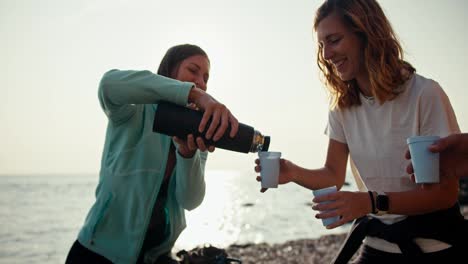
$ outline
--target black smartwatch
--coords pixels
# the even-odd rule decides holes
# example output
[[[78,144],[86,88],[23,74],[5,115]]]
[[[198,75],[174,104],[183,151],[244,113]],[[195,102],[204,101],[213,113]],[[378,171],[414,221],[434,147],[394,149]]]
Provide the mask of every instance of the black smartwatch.
[[[378,215],[382,215],[387,214],[387,213],[389,209],[389,199],[387,195],[383,192],[377,192],[376,201],[377,216]]]

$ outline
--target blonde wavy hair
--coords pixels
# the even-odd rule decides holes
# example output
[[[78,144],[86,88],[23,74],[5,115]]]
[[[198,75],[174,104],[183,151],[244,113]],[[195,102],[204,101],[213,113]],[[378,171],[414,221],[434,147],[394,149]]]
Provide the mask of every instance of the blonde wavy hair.
[[[402,85],[415,70],[411,64],[403,60],[403,50],[391,26],[379,4],[374,0],[326,0],[317,10],[314,22],[314,30],[316,31],[319,24],[326,17],[334,12],[340,16],[345,24],[356,34],[362,39],[364,47],[364,64],[369,75],[372,94],[381,103],[392,100],[402,92]],[[322,75],[321,77],[330,93],[331,106],[342,109],[357,105],[361,105],[358,86],[355,80],[346,81],[342,81],[338,75],[332,64],[326,61],[323,56],[323,48],[318,44],[317,63]]]

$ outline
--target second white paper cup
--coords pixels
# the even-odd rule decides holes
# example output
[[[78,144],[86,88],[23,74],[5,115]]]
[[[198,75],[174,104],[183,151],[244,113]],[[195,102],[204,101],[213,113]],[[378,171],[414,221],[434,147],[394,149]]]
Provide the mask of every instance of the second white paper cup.
[[[279,171],[280,167],[280,162],[281,152],[271,152],[263,151],[258,154],[259,155],[261,170],[260,174],[261,176],[261,188],[277,188],[278,184]]]
[[[437,136],[416,136],[412,137],[408,137],[407,141],[409,148],[415,176],[415,183],[439,183],[439,153],[433,153],[428,150],[428,147],[437,141],[441,137]]]
[[[325,188],[312,191],[314,196],[317,197],[331,193],[333,193],[337,191],[337,190],[336,186],[333,186]],[[322,219],[322,222],[324,226],[327,226],[339,220],[339,216],[335,216],[335,217],[326,218]],[[321,203],[323,204],[330,203],[330,201],[325,201]]]

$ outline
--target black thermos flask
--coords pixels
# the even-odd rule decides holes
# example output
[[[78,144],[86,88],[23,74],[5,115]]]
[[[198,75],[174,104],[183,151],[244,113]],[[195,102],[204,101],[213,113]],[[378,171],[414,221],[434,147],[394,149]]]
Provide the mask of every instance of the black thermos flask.
[[[230,126],[226,131],[222,137],[218,141],[214,142],[205,138],[205,131],[201,134],[198,130],[199,125],[203,116],[203,112],[197,111],[189,108],[166,102],[162,102],[158,104],[154,119],[153,128],[153,132],[164,134],[170,136],[176,136],[182,139],[186,138],[188,134],[193,134],[195,138],[201,136],[205,141],[205,145],[214,145],[215,147],[237,152],[247,153],[251,152],[268,151],[270,140],[270,136],[264,136],[252,127],[245,124],[239,123],[239,127],[238,132],[234,138],[229,137]],[[208,122],[205,130],[209,127],[210,122]]]

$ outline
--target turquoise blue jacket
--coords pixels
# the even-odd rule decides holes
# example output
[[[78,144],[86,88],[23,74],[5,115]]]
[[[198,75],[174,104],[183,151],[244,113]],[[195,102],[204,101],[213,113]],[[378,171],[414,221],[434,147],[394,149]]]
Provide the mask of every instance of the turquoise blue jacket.
[[[151,215],[164,175],[170,145],[171,137],[152,132],[154,115],[158,101],[167,101],[186,106],[189,92],[193,84],[188,82],[182,82],[154,74],[148,71],[127,71],[111,70],[104,75],[100,83],[98,95],[102,107],[108,118],[108,123],[99,179],[96,191],[96,200],[88,214],[78,236],[79,242],[86,247],[116,263],[135,263],[140,252]],[[152,261],[162,254],[170,250],[181,232],[186,227],[184,210],[192,210],[201,204],[205,194],[204,169],[208,153],[197,151],[193,158],[186,159],[176,153],[176,164],[169,184],[167,204],[169,227],[169,235],[166,241],[146,254],[145,261]]]

